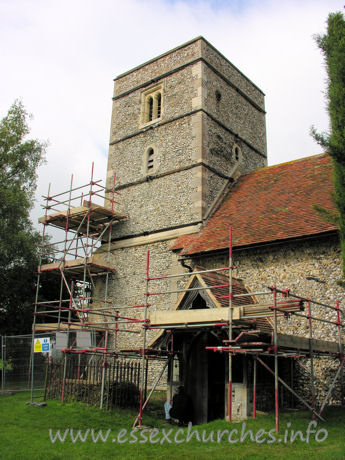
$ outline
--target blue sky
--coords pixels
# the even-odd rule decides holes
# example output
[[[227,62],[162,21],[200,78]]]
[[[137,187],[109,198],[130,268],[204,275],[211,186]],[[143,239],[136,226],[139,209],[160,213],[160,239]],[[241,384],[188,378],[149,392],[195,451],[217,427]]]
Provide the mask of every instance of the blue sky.
[[[0,116],[4,115],[15,98],[21,97],[25,106],[34,116],[32,123],[32,136],[50,141],[47,157],[47,164],[40,169],[38,195],[46,193],[49,181],[55,193],[67,187],[72,172],[78,184],[88,181],[92,161],[95,161],[95,177],[105,177],[110,124],[113,77],[201,34],[266,93],[267,126],[269,165],[319,153],[321,148],[309,136],[310,125],[314,124],[320,129],[327,129],[328,119],[325,109],[325,74],[322,56],[315,43],[312,35],[324,32],[327,16],[330,11],[343,10],[343,2],[338,0],[253,0],[249,1],[205,0],[9,0],[0,0],[0,57],[2,66],[0,100]],[[36,208],[34,218],[40,213]]]

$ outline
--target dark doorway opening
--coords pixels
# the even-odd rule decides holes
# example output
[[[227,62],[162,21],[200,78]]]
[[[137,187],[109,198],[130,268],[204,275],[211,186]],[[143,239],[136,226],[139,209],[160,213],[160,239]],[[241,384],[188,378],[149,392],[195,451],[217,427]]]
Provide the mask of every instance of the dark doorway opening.
[[[225,354],[218,352],[208,351],[208,414],[207,421],[209,422],[216,419],[223,419],[225,415],[225,379],[226,359]],[[211,333],[208,333],[208,346],[218,346],[222,344],[218,337]]]
[[[225,385],[226,357],[221,353],[216,353],[205,349],[206,346],[218,346],[222,344],[222,340],[214,334],[210,332],[199,332],[193,336],[192,340],[185,335],[184,346],[184,379],[186,391],[192,398],[194,411],[193,424],[202,424],[213,420],[224,418],[225,410]]]

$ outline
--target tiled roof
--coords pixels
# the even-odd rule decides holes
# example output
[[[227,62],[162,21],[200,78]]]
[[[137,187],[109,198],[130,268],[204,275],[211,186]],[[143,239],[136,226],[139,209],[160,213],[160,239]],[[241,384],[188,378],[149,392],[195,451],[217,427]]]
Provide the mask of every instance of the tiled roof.
[[[229,278],[227,274],[226,275],[220,272],[209,272],[200,274],[200,276],[204,281],[206,285],[211,286],[228,285],[229,283]],[[221,297],[227,296],[229,293],[229,288],[227,286],[218,288],[212,290],[212,292],[222,307],[229,307],[229,300]],[[242,280],[233,277],[232,279],[233,295],[248,293],[248,291],[245,286]],[[250,296],[246,297],[235,298],[233,301],[233,306],[240,306],[244,304],[246,305],[255,303],[253,297]],[[202,267],[196,266],[193,271],[201,271],[205,269]]]
[[[228,241],[229,227],[232,226],[233,240],[233,246],[237,247],[321,234],[330,231],[334,231],[338,228],[333,224],[325,221],[313,206],[317,205],[331,210],[335,209],[330,195],[333,191],[332,178],[332,162],[330,157],[326,154],[308,157],[294,161],[260,169],[241,177],[232,188],[218,209],[197,235],[178,238],[171,250],[182,249],[182,253],[187,255],[223,249],[228,247]]]
[[[207,272],[200,275],[206,284],[210,286],[229,284],[229,279],[228,275],[220,272]],[[228,296],[230,288],[226,287],[213,289],[212,292],[221,306],[227,308],[229,305],[229,300],[222,297]],[[234,296],[238,294],[245,294],[250,293],[241,279],[236,278],[232,278],[232,292]],[[255,305],[256,301],[254,297],[250,296],[246,296],[244,297],[234,297],[232,306],[239,307],[250,304]],[[255,320],[256,328],[262,331],[270,332],[272,329],[269,318],[258,318]],[[200,271],[205,269],[202,267],[196,266],[193,271]],[[250,323],[250,321],[243,321],[244,325],[246,322]]]

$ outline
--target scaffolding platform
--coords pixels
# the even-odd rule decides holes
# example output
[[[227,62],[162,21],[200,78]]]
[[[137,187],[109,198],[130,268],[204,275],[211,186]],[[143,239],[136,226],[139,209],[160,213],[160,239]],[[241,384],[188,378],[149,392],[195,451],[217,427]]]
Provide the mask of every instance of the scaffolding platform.
[[[56,272],[58,275],[62,269],[67,275],[75,276],[79,276],[83,275],[85,267],[91,276],[100,276],[107,273],[115,272],[115,268],[105,263],[100,263],[99,258],[95,255],[90,257],[73,259],[64,261],[60,261],[47,264],[42,264],[39,269],[41,273],[46,272]]]
[[[104,331],[104,328],[100,327],[98,328],[95,326],[90,327],[86,326],[81,327],[80,323],[76,322],[75,324],[66,324],[62,322],[60,322],[60,324],[56,322],[52,323],[36,323],[35,326],[35,332],[58,332],[79,331],[82,329],[96,331],[100,331],[100,332]]]
[[[94,234],[98,234],[102,232],[107,224],[112,221],[117,221],[124,220],[126,216],[94,203],[84,200],[83,205],[61,211],[45,216],[39,218],[38,222],[45,225],[50,225],[65,230],[67,225],[68,231],[74,231],[80,233],[86,234],[91,231]]]
[[[192,310],[158,311],[149,313],[150,326],[166,328],[181,325],[187,327],[204,327],[205,323],[223,323],[229,321],[228,313],[228,309],[222,307],[218,308],[211,308]],[[273,316],[273,310],[274,306],[271,304],[250,304],[232,308],[232,319],[235,326],[237,322],[244,324],[252,319],[254,319],[261,315],[265,317]],[[286,301],[279,304],[279,309],[282,315],[290,313],[294,311],[300,311],[302,307],[298,301]]]

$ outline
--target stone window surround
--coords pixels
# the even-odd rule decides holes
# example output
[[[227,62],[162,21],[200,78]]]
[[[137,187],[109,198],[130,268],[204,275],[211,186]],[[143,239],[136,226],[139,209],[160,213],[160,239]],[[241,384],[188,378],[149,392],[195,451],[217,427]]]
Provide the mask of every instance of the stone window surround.
[[[142,174],[145,176],[149,176],[156,173],[158,169],[157,149],[155,145],[151,145],[147,147],[143,156],[142,169]],[[153,162],[152,163],[152,167],[150,169],[149,166],[149,161]]]
[[[163,84],[159,84],[152,87],[141,93],[141,108],[140,123],[140,127],[147,126],[156,122],[162,119],[163,109]],[[150,110],[152,110],[152,118],[150,121]],[[152,102],[151,109],[150,108],[150,98]],[[160,100],[158,99],[160,95]]]
[[[234,161],[237,163],[243,162],[242,161],[242,151],[239,145],[235,142],[233,145],[232,149],[232,153]]]

